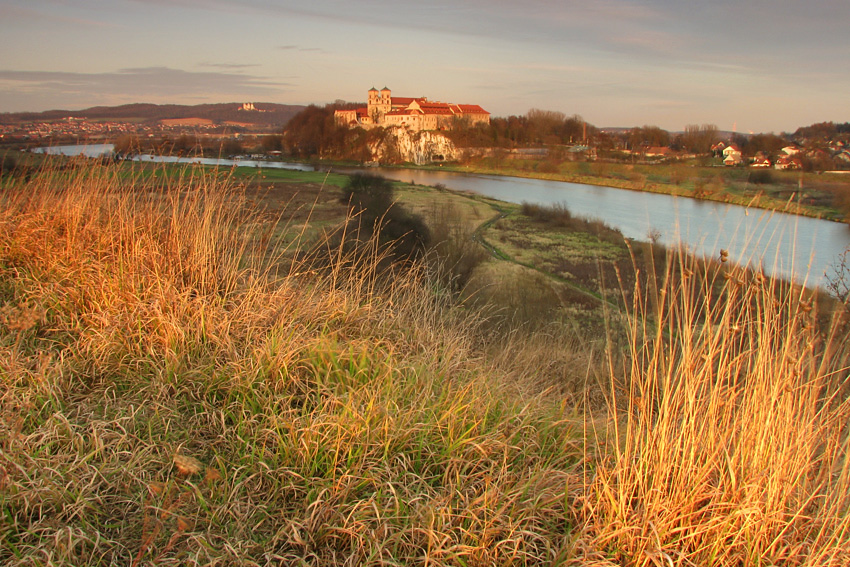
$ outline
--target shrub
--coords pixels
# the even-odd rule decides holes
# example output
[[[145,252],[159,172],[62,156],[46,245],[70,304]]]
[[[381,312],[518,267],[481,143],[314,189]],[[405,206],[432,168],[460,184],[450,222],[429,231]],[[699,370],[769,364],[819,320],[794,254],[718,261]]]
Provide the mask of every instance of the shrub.
[[[429,259],[432,269],[440,283],[455,293],[463,291],[476,268],[489,257],[489,253],[475,238],[474,231],[464,224],[460,214],[454,206],[446,205],[438,211],[435,219],[429,226],[431,237],[431,242]]]
[[[0,161],[0,174],[8,174],[14,172],[17,166],[17,161],[14,155],[6,151]]]
[[[572,225],[573,218],[571,213],[565,204],[559,203],[552,205],[542,205],[525,202],[522,202],[521,213],[537,221],[560,227],[567,227]]]
[[[748,182],[755,184],[769,184],[773,183],[773,177],[770,171],[766,170],[760,170],[756,171],[752,171],[749,173]]]
[[[343,239],[349,239],[349,243],[369,241],[375,235],[380,246],[386,247],[390,255],[397,260],[408,260],[420,257],[430,241],[430,233],[423,220],[394,202],[392,183],[384,177],[367,174],[356,174],[351,176],[349,183],[344,187],[341,200],[349,206],[350,220],[346,227]]]

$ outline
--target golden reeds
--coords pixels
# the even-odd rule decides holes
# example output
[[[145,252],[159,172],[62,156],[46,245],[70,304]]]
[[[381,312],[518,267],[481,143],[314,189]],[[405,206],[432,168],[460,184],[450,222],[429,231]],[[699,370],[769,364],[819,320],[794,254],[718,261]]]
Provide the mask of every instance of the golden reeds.
[[[610,456],[599,456],[585,475],[581,514],[586,536],[595,549],[630,565],[844,565],[850,553],[848,507],[850,503],[850,480],[847,457],[850,404],[846,398],[847,374],[846,337],[817,330],[808,291],[725,264],[723,279],[692,277],[677,281],[668,270],[656,302],[636,300],[632,313],[629,363],[623,368],[612,368],[613,390],[621,393],[609,399]],[[681,263],[681,273],[699,270],[691,259],[671,257],[670,266]]]

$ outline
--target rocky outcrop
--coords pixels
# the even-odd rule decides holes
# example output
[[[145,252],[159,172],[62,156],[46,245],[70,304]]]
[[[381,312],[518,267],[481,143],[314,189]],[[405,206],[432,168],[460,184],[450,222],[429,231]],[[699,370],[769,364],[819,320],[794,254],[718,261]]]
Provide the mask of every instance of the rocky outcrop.
[[[456,147],[452,141],[439,132],[433,131],[423,131],[415,132],[402,127],[389,127],[384,130],[384,136],[379,140],[370,144],[370,148],[373,160],[380,163],[391,163],[410,162],[418,165],[444,161],[455,161],[461,158],[462,152]]]

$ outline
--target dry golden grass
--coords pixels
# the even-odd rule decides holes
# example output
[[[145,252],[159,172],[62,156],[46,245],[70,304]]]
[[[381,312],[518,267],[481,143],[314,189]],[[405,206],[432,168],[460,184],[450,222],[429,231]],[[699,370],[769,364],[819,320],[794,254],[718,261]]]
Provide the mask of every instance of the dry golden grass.
[[[730,270],[722,291],[697,277],[656,291],[657,302],[635,301],[629,353],[610,352],[607,372],[594,365],[602,352],[558,351],[560,334],[494,337],[474,314],[456,307],[417,266],[385,282],[371,274],[380,261],[363,264],[336,257],[326,269],[280,263],[289,257],[246,204],[232,178],[189,168],[180,175],[134,176],[125,169],[87,166],[73,170],[45,170],[29,180],[3,180],[0,211],[0,559],[3,565],[716,565],[841,565],[850,550],[845,344],[819,334],[805,293]],[[608,412],[581,415],[575,408],[590,408],[606,392]],[[493,343],[501,347],[500,356],[484,356]]]
[[[243,232],[254,220],[231,181],[193,169],[175,183],[149,178],[126,179],[125,171],[92,167],[69,175],[55,170],[5,186],[0,221],[0,300],[6,307],[0,343],[0,466],[2,470],[0,563],[14,565],[286,564],[351,565],[388,563],[471,564],[534,564],[551,560],[565,543],[565,490],[579,456],[572,425],[558,418],[560,409],[538,397],[501,394],[504,382],[473,347],[472,320],[430,295],[416,269],[384,286],[354,263],[341,261],[331,270],[271,269],[266,250],[255,250],[254,234]]]
[[[850,469],[847,462],[850,403],[847,399],[848,360],[847,341],[836,330],[819,332],[809,292],[730,266],[722,271],[723,285],[692,276],[675,285],[663,285],[656,301],[638,298],[632,315],[629,361],[624,368],[612,367],[614,389],[624,394],[609,400],[610,456],[598,458],[585,472],[579,511],[584,538],[594,544],[588,558],[607,558],[597,564],[662,565],[846,565],[850,552]],[[695,265],[680,266],[683,274],[697,273]]]

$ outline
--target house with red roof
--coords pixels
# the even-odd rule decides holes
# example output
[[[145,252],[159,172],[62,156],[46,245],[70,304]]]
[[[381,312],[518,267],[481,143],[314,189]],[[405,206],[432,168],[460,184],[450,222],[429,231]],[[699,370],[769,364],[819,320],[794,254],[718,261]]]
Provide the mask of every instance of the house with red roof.
[[[730,145],[724,148],[722,152],[724,159],[723,161],[724,165],[731,166],[739,165],[743,162],[741,149],[734,144],[730,144]]]
[[[802,169],[803,165],[801,159],[795,156],[784,155],[777,158],[775,163],[774,168],[778,170],[798,170]]]
[[[374,88],[369,90],[367,107],[350,110],[337,110],[334,115],[338,123],[353,127],[400,126],[416,131],[450,129],[458,120],[472,125],[481,123],[489,124],[491,114],[478,105],[446,103],[437,101],[430,101],[425,97],[414,98],[404,97],[393,97],[389,88],[385,88],[380,91]]]

